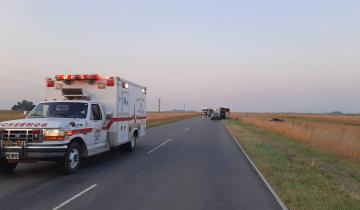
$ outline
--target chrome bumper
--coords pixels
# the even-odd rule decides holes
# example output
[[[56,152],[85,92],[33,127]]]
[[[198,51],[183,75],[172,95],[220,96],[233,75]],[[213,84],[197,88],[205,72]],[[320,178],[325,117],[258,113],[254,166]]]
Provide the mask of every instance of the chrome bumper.
[[[1,145],[0,150],[0,155],[1,159],[6,157],[6,153],[19,153],[20,155],[20,159],[32,159],[53,158],[60,158],[65,156],[65,153],[68,147],[68,144],[47,144],[45,145],[40,144],[36,145],[24,145],[23,147],[15,146],[5,146]]]

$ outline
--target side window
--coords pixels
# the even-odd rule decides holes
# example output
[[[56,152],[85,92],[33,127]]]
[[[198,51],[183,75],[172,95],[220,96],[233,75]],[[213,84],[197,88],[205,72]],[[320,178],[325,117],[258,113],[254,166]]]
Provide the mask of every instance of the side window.
[[[95,121],[102,120],[102,115],[100,107],[98,104],[92,104],[91,107],[91,111],[90,120]]]

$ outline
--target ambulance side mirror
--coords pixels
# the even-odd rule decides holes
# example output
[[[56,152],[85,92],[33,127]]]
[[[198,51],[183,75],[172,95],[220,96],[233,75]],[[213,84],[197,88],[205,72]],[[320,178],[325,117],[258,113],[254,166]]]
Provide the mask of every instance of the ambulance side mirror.
[[[113,113],[111,112],[106,112],[106,120],[108,120],[112,119]]]
[[[29,112],[25,111],[22,113],[24,114],[24,118],[26,118],[28,114],[28,113]]]

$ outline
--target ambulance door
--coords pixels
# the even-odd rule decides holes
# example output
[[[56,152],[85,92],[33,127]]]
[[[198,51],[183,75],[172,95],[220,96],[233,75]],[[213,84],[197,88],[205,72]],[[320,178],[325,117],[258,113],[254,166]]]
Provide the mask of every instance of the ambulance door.
[[[129,130],[129,93],[125,91],[124,90],[121,94],[120,103],[120,110],[121,114],[120,119],[118,122],[118,143],[121,144],[128,142],[129,138],[129,134],[128,136]]]
[[[91,134],[88,134],[92,140],[93,145],[91,145],[90,149],[94,149],[105,146],[107,137],[107,131],[103,129],[102,129],[105,122],[105,116],[99,104],[91,104],[90,111],[90,117],[89,126],[93,128]]]

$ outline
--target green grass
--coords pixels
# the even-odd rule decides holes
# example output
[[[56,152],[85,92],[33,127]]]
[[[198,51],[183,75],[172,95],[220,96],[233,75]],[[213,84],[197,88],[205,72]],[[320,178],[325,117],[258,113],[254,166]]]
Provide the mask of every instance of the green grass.
[[[229,130],[239,141],[260,170],[267,179],[284,202],[290,209],[322,209],[326,210],[331,209],[360,209],[360,163],[358,162],[347,160],[300,143],[285,137],[236,120],[229,120],[224,123]]]

